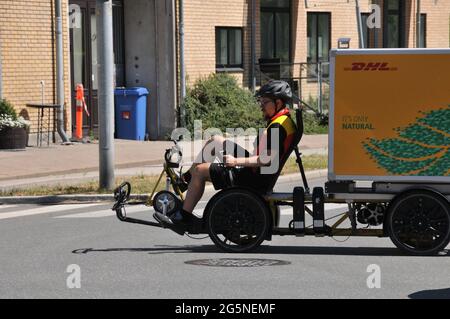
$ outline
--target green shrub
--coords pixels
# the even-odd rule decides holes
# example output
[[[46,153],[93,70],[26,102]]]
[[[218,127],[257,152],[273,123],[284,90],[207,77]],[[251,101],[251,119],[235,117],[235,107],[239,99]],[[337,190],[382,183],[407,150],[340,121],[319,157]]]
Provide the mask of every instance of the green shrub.
[[[202,129],[217,128],[224,132],[229,128],[242,128],[244,129],[265,127],[265,122],[257,102],[250,91],[239,86],[235,78],[227,74],[211,74],[209,77],[198,80],[191,88],[188,88],[184,104],[186,114],[185,118],[186,128],[193,133],[195,120],[202,120]]]
[[[307,134],[328,134],[328,125],[319,125],[319,120],[316,116],[316,115],[305,111],[304,116],[304,133]]]
[[[305,134],[328,134],[328,125],[319,125],[319,120],[313,113],[309,112],[305,112],[304,117],[304,122]],[[323,96],[323,100],[322,107],[326,115],[329,109],[329,90],[325,90]],[[310,106],[314,109],[318,111],[319,107],[318,98],[310,96],[306,102]]]
[[[0,115],[9,115],[13,120],[17,120],[17,115],[15,110],[11,103],[9,102],[5,99],[0,99]]]

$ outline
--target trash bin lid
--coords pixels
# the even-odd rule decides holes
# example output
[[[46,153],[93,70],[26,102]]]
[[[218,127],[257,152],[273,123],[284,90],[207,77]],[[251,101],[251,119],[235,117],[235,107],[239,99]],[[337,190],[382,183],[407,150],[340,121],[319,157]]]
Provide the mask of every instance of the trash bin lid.
[[[125,88],[121,87],[123,88],[116,88],[115,91],[115,95],[127,95],[140,96],[147,95],[149,94],[149,90],[143,87],[137,87]]]

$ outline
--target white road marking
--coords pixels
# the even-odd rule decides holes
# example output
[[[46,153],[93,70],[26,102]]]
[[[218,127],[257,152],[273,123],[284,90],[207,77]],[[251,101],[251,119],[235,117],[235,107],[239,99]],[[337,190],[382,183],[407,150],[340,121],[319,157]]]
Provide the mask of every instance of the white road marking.
[[[104,209],[106,210],[94,211],[90,211],[79,213],[60,216],[54,217],[59,219],[74,218],[99,218],[115,216],[116,214],[115,212],[110,209]],[[154,213],[154,212],[153,208],[148,207],[141,205],[137,205],[139,206],[128,206],[126,207],[126,211],[127,215],[130,214],[138,213],[143,212],[148,212],[152,214]]]
[[[0,214],[2,210],[5,210],[18,207],[18,205],[0,205]]]
[[[55,216],[54,218],[60,218],[64,219],[75,218],[98,218],[111,217],[115,216],[115,212],[108,208],[109,209],[95,210],[96,206],[99,207],[104,206],[104,204],[82,204],[60,205],[53,206],[53,205],[39,207],[34,206],[24,210],[2,213],[2,210],[19,207],[18,205],[0,205],[0,220],[5,219],[29,216],[52,213],[63,213],[70,210],[86,208],[87,210],[83,212],[59,216]],[[148,212],[150,217],[154,212],[154,208],[141,205],[135,206],[127,206],[127,214],[131,214]],[[326,211],[344,208],[346,208],[347,204],[326,204],[325,207]],[[280,208],[280,214],[283,216],[288,216],[292,215],[292,208],[288,206]],[[203,216],[204,207],[194,209],[194,214],[199,217]],[[202,201],[201,204],[207,203],[206,201]]]
[[[23,210],[5,213],[0,213],[0,220],[5,219],[21,217],[52,213],[62,212],[75,209],[91,207],[95,206],[99,206],[99,204],[72,204],[70,205],[43,206],[36,209],[36,206]]]

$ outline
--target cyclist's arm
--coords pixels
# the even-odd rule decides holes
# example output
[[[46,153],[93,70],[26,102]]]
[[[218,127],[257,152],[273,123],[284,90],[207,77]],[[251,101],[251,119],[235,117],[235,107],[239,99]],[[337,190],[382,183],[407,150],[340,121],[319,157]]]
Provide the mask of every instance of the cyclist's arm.
[[[266,154],[265,156],[255,156],[244,158],[237,158],[231,159],[230,167],[231,166],[255,167],[270,166],[273,159],[277,156],[277,152],[270,152],[270,154]]]
[[[283,143],[286,136],[284,130],[279,128],[281,127],[277,124],[275,124],[265,132],[262,138],[263,141],[262,150],[259,155],[255,155],[245,158],[225,157],[230,160],[228,160],[228,166],[258,167],[269,166],[279,157],[279,152],[283,147]],[[272,145],[272,135],[275,129],[278,134],[274,136],[279,138],[276,145]],[[227,163],[227,160],[224,161]]]

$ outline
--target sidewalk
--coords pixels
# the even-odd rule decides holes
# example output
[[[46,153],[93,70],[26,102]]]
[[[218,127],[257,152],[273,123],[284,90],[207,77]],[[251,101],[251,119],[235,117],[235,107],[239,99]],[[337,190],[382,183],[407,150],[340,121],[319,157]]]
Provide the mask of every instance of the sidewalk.
[[[6,189],[26,187],[31,185],[68,184],[98,179],[98,167],[99,163],[98,152],[99,145],[95,143],[90,144],[76,144],[67,146],[59,145],[53,145],[48,148],[29,147],[24,151],[0,151],[0,189]],[[174,144],[169,141],[154,141],[146,142],[122,140],[115,140],[115,176],[129,176],[143,174],[149,175],[160,174],[165,150]],[[328,135],[305,135],[300,144],[300,150],[304,155],[315,154],[326,154],[328,147]],[[192,146],[183,144],[184,155],[189,157]],[[242,145],[251,151],[249,145],[254,139],[250,138],[248,144]]]

